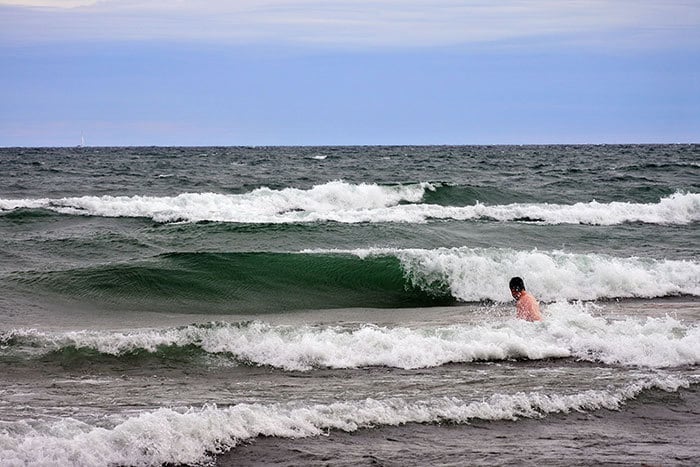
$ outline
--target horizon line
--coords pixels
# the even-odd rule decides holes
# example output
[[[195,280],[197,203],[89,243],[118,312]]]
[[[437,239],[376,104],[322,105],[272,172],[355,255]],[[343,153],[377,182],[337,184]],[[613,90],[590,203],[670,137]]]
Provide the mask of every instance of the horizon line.
[[[369,143],[361,144],[249,144],[213,145],[188,144],[180,145],[141,144],[131,145],[59,145],[53,146],[49,145],[29,146],[0,146],[0,149],[98,149],[121,148],[288,148],[292,147],[309,148],[372,147],[480,147],[517,146],[521,147],[528,146],[640,146],[683,145],[699,145],[700,141],[695,142],[691,141],[684,142],[679,142],[596,142],[584,143],[577,142],[567,143],[442,143],[432,144],[428,143],[412,144],[391,143],[373,144]]]

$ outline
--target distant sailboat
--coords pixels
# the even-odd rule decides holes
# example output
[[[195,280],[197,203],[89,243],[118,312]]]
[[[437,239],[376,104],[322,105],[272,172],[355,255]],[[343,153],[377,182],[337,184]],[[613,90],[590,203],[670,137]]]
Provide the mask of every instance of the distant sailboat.
[[[85,138],[83,132],[81,132],[81,141],[79,145],[76,147],[82,148],[80,147],[85,147]]]

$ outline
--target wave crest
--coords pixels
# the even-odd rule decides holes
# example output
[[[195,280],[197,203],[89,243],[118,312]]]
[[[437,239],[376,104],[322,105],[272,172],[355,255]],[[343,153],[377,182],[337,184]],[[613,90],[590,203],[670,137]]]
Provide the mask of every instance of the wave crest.
[[[180,409],[162,408],[122,420],[108,427],[98,427],[70,418],[33,424],[22,422],[6,426],[3,431],[0,455],[10,465],[43,464],[122,465],[201,464],[211,462],[211,455],[230,449],[242,442],[260,436],[271,436],[291,438],[318,436],[330,429],[352,432],[365,427],[414,423],[467,423],[472,420],[510,420],[542,417],[548,414],[601,409],[616,409],[645,390],[659,389],[671,392],[690,385],[686,380],[670,376],[645,378],[622,387],[568,394],[550,394],[538,392],[493,395],[485,400],[471,401],[450,397],[411,401],[398,398],[346,401],[329,404],[242,404],[226,407],[209,405],[199,408]]]
[[[567,300],[592,300],[604,298],[661,297],[673,295],[700,295],[700,263],[683,260],[658,260],[647,258],[621,258],[599,254],[579,254],[556,251],[522,251],[495,248],[479,249],[464,247],[460,248],[418,249],[379,249],[335,250],[339,253],[354,254],[362,258],[389,256],[398,257],[406,274],[414,286],[430,288],[436,283],[445,285],[456,299],[466,302],[485,300],[508,302],[511,298],[507,288],[508,280],[515,275],[525,277],[528,288],[541,300],[548,301]]]
[[[273,325],[258,321],[231,324],[219,323],[186,326],[181,328],[117,332],[81,331],[54,333],[32,330],[16,330],[0,334],[1,355],[23,355],[30,358],[49,354],[63,362],[66,349],[78,350],[83,358],[99,358],[99,354],[116,357],[153,353],[163,358],[197,358],[203,354],[215,354],[243,364],[268,366],[288,371],[308,371],[318,368],[350,368],[381,366],[409,369],[441,366],[445,364],[516,359],[575,358],[588,361],[658,368],[700,364],[700,328],[684,324],[671,317],[639,319],[632,318],[616,321],[590,315],[588,307],[578,304],[557,303],[546,308],[544,323],[526,323],[513,319],[487,319],[481,324],[460,324],[419,328],[362,325],[356,327],[293,325]]]
[[[40,291],[104,307],[136,310],[221,313],[230,314],[279,312],[295,310],[350,308],[392,308],[445,305],[461,302],[491,301],[503,303],[512,301],[507,286],[510,277],[518,275],[524,277],[529,290],[542,301],[664,297],[678,295],[700,296],[700,263],[689,260],[662,260],[634,257],[622,258],[599,254],[579,254],[556,251],[522,251],[507,249],[462,247],[430,249],[397,249],[311,250],[295,253],[170,253],[126,264],[111,264],[61,271],[42,271],[18,273],[11,277],[15,283],[36,293]]]
[[[263,187],[244,194],[188,193],[168,197],[140,196],[89,196],[54,199],[0,199],[0,212],[21,209],[47,209],[64,214],[110,217],[144,217],[159,222],[179,222],[280,223],[333,222],[346,223],[374,222],[423,223],[433,219],[469,221],[474,220],[493,220],[507,222],[537,222],[547,224],[569,224],[614,225],[633,222],[657,224],[687,224],[700,221],[700,193],[676,193],[660,199],[658,203],[612,202],[608,203],[582,202],[569,205],[544,203],[481,204],[477,194],[469,187],[457,187],[434,183],[389,186],[368,183],[352,184],[337,180],[305,190],[290,188],[275,190]],[[481,190],[487,199],[498,199],[486,188]]]

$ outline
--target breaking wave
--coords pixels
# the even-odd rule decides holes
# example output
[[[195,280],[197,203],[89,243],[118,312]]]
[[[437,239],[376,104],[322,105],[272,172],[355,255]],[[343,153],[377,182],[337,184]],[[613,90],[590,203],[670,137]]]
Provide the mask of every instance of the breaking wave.
[[[137,217],[150,218],[157,222],[178,222],[281,223],[333,222],[346,223],[423,223],[433,219],[466,221],[483,220],[510,222],[536,222],[546,224],[570,224],[613,225],[635,222],[655,224],[687,224],[700,221],[700,193],[676,193],[660,199],[657,203],[616,202],[600,203],[594,201],[571,204],[532,203],[482,204],[499,198],[492,189],[427,183],[404,185],[353,184],[340,181],[333,181],[307,189],[286,188],[277,190],[263,187],[244,194],[188,193],[168,197],[142,196],[88,196],[51,199],[0,199],[0,212],[21,209],[45,209],[63,214],[111,217]]]
[[[380,326],[368,324],[348,326],[275,325],[259,321],[236,323],[214,323],[166,329],[152,329],[116,332],[90,331],[53,332],[23,329],[0,333],[0,355],[4,358],[48,358],[67,364],[110,357],[133,359],[152,355],[165,359],[199,361],[203,355],[216,355],[237,364],[271,367],[287,371],[308,371],[319,368],[339,369],[378,366],[408,369],[434,367],[446,364],[516,359],[539,360],[549,358],[573,358],[592,362],[658,368],[700,364],[700,328],[685,324],[673,317],[612,320],[591,314],[590,305],[557,303],[545,307],[543,323],[524,323],[513,318],[490,317],[486,309],[481,324],[459,324],[421,328]]]
[[[400,260],[406,275],[414,285],[426,287],[438,283],[449,290],[453,297],[464,302],[487,300],[502,302],[511,300],[506,285],[512,276],[525,276],[529,289],[541,300],[548,301],[567,300],[592,300],[608,298],[649,298],[676,295],[700,295],[700,263],[687,260],[661,260],[634,257],[622,258],[600,254],[580,254],[557,251],[522,251],[494,248],[461,248],[418,249],[386,249],[376,248],[341,251],[364,258],[391,256]]]
[[[400,425],[410,423],[468,423],[473,420],[514,420],[520,418],[538,418],[554,413],[580,412],[601,409],[616,409],[646,390],[661,390],[672,392],[690,385],[685,379],[670,377],[648,377],[620,387],[567,394],[528,392],[509,394],[496,394],[478,401],[448,397],[411,401],[398,398],[344,401],[328,404],[290,403],[266,405],[245,403],[226,407],[207,405],[197,408],[162,408],[112,422],[108,425],[99,427],[73,418],[5,423],[0,434],[0,452],[4,465],[131,465],[202,464],[211,462],[213,454],[224,452],[247,440],[262,436],[293,438],[318,436],[331,429],[352,432],[366,427]]]
[[[280,312],[296,310],[350,308],[391,308],[448,305],[458,302],[508,302],[512,300],[507,287],[510,277],[518,275],[525,277],[528,288],[542,301],[611,299],[616,298],[650,298],[680,295],[700,296],[700,263],[688,260],[662,260],[632,257],[622,258],[599,254],[578,254],[555,251],[522,251],[492,248],[388,249],[373,248],[350,250],[315,250],[293,253],[170,253],[132,262],[65,270],[14,273],[11,277],[16,285],[29,288],[36,297],[40,293],[120,309],[177,312],[213,312],[231,314]]]

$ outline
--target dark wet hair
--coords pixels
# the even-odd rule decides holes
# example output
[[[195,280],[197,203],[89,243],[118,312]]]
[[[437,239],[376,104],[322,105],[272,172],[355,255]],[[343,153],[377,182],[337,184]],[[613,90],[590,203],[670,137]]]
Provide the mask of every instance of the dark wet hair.
[[[509,286],[511,290],[520,291],[526,290],[525,289],[524,282],[522,278],[518,277],[513,277],[510,281]]]

